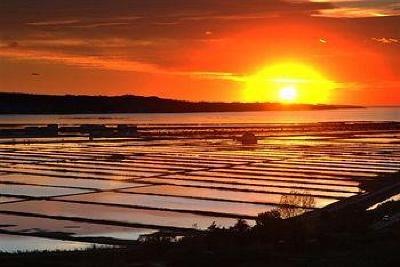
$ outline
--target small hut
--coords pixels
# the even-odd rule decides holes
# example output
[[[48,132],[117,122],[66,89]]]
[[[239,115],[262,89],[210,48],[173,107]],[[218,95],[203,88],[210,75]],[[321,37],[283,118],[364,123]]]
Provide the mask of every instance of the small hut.
[[[240,141],[241,141],[243,145],[253,145],[257,144],[258,140],[256,136],[252,133],[248,132],[246,133],[244,133],[240,139]]]

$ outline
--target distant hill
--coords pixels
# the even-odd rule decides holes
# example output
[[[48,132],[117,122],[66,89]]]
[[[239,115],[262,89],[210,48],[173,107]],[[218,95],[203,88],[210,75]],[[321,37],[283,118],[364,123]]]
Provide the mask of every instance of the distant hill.
[[[173,113],[196,112],[233,112],[256,111],[285,110],[320,110],[344,108],[359,108],[355,106],[294,104],[288,105],[276,103],[235,103],[213,102],[193,102],[160,98],[156,97],[147,97],[130,95],[118,96],[101,96],[67,95],[63,96],[10,93],[0,93],[0,114],[85,114],[108,113]]]

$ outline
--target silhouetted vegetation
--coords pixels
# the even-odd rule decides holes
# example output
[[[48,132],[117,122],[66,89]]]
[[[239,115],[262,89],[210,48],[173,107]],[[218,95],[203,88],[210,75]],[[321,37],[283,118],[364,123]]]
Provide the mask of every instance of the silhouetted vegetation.
[[[290,194],[286,194],[282,195],[280,202],[280,206],[279,211],[281,217],[285,219],[295,217],[302,214],[307,211],[315,207],[315,199],[308,191],[300,192],[295,190],[291,190]]]
[[[75,96],[71,95],[61,96],[20,94],[8,93],[0,93],[0,114],[85,114],[108,113],[171,113],[194,112],[230,112],[253,111],[278,110],[315,110],[344,108],[355,108],[356,106],[313,105],[301,104],[286,105],[275,103],[234,103],[212,102],[192,102],[152,97],[135,96],[131,95],[110,97],[102,96]]]

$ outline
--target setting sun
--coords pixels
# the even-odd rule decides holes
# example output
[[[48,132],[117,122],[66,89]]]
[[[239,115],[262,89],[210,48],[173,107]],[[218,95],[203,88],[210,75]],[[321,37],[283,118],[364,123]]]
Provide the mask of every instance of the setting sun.
[[[296,88],[292,86],[282,88],[279,92],[279,98],[280,98],[282,102],[294,102],[296,99],[298,95],[297,89]]]
[[[262,101],[288,103],[308,103],[312,104],[325,103],[330,103],[331,92],[335,87],[335,83],[327,79],[320,73],[311,66],[297,63],[282,63],[266,67],[256,74],[246,78],[246,87],[243,91],[243,97],[246,102]]]

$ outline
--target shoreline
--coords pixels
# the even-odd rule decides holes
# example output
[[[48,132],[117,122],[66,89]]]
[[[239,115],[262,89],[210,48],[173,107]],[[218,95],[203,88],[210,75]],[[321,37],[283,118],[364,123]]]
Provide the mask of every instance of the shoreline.
[[[296,103],[290,104],[265,102],[261,103],[225,102],[195,102],[155,97],[147,97],[130,95],[120,96],[101,96],[71,95],[58,96],[50,95],[35,95],[15,93],[0,93],[0,102],[5,103],[0,108],[0,114],[43,114],[56,114],[60,115],[75,114],[125,114],[129,113],[134,114],[149,114],[160,113],[173,114],[188,113],[233,112],[278,111],[295,111],[318,110],[332,110],[344,108],[349,109],[364,108],[360,106],[347,105],[311,104],[302,104]]]

